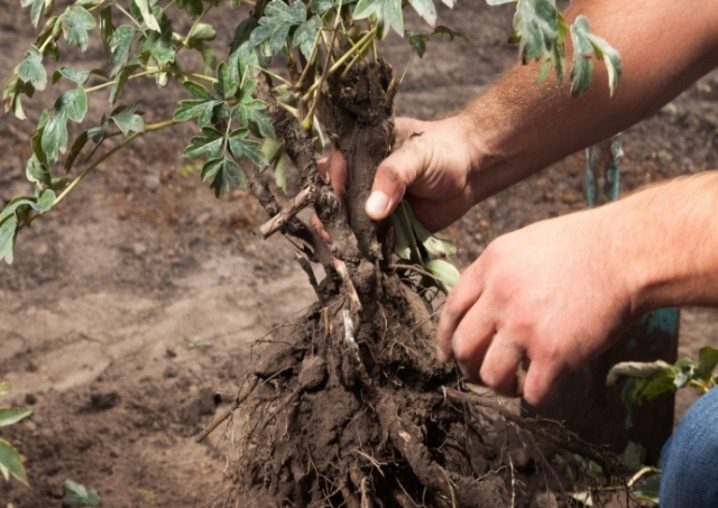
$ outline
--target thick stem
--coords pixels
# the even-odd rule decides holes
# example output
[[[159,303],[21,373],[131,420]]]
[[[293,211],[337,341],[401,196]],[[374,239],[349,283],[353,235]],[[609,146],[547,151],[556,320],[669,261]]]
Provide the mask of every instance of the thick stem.
[[[370,220],[366,214],[364,206],[372,185],[376,167],[389,154],[393,139],[393,126],[391,121],[393,97],[390,91],[392,87],[391,70],[387,64],[381,63],[357,65],[344,76],[330,78],[328,103],[323,112],[324,121],[335,135],[339,149],[347,161],[349,178],[345,198],[350,227],[356,236],[362,257],[372,262],[383,259],[378,225]]]

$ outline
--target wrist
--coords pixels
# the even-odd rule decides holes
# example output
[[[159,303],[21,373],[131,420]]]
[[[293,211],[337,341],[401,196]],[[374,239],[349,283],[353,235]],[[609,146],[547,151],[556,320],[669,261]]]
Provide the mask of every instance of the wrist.
[[[506,171],[505,159],[496,142],[498,127],[494,122],[487,119],[479,120],[474,111],[476,105],[471,105],[448,119],[453,125],[459,137],[459,143],[466,152],[469,162],[467,170],[467,184],[471,189],[471,193],[475,204],[510,186],[518,180],[512,176],[511,171]]]

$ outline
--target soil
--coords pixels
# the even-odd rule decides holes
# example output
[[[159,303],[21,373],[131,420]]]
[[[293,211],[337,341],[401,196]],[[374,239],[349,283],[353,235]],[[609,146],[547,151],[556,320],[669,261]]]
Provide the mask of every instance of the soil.
[[[140,141],[86,181],[79,191],[48,217],[20,235],[14,266],[0,266],[0,374],[14,385],[8,402],[32,406],[33,416],[5,433],[28,458],[29,489],[14,482],[0,484],[0,506],[10,503],[19,508],[61,506],[62,483],[68,478],[99,491],[105,507],[179,507],[210,506],[224,495],[223,475],[227,462],[221,431],[200,445],[191,439],[215,414],[231,402],[246,373],[256,368],[250,345],[271,330],[296,320],[316,299],[287,242],[277,238],[264,241],[254,233],[264,214],[248,195],[240,190],[217,202],[194,174],[183,177],[181,151],[190,131],[179,130]],[[489,9],[477,2],[454,11],[440,9],[440,22],[466,33],[472,42],[433,40],[424,59],[413,58],[396,99],[397,114],[428,118],[448,114],[476,95],[515,60],[515,49],[505,44],[511,13],[505,9]],[[708,75],[663,110],[625,133],[624,188],[628,190],[673,176],[716,167],[718,114],[718,73]],[[478,206],[445,233],[460,246],[456,262],[466,267],[495,236],[529,223],[583,207],[583,155],[577,154]],[[0,202],[27,190],[23,175],[31,124],[5,117],[0,127]],[[3,1],[0,25],[0,79],[4,79],[22,56],[33,35],[26,12]],[[682,316],[681,355],[712,341],[718,327],[714,310],[685,309]],[[151,119],[159,120],[170,116],[177,93],[157,94],[151,82],[134,92]],[[400,74],[411,53],[405,42],[390,38],[384,44],[384,53]],[[99,62],[100,53],[92,50],[79,61],[89,67]],[[233,21],[216,17],[219,32],[230,33]],[[690,396],[679,396],[677,415],[690,403]],[[37,107],[27,107],[32,118],[39,112]],[[99,95],[91,106],[102,107]]]

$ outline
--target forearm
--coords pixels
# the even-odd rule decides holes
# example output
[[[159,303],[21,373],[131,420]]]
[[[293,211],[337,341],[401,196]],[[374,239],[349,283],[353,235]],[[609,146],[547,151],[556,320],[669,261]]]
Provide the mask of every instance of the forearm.
[[[711,1],[638,0],[631,2],[616,0],[584,0],[574,2],[566,14],[569,20],[582,13],[589,18],[593,32],[607,39],[621,54],[623,61],[623,77],[613,97],[609,96],[605,70],[602,64],[596,62],[596,72],[590,89],[578,98],[570,96],[568,82],[560,84],[552,77],[536,85],[537,69],[535,65],[517,66],[458,116],[471,132],[475,154],[472,184],[477,202],[575,151],[623,130],[658,109],[718,63],[718,3]]]
[[[716,213],[718,209],[718,171],[712,171],[703,174],[681,178],[651,187],[617,202],[594,210],[599,217],[602,241],[599,247],[606,250],[606,256],[622,266],[618,267],[632,299],[632,309],[634,313],[669,305],[718,305],[718,222]]]

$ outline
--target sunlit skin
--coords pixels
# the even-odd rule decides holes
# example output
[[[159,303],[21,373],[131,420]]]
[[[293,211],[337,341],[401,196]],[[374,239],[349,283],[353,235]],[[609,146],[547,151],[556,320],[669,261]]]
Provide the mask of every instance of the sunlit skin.
[[[718,231],[713,220],[718,209],[718,173],[708,173],[655,186],[613,204],[540,222],[497,238],[462,275],[443,308],[437,332],[438,355],[443,360],[455,359],[466,377],[508,395],[516,394],[518,366],[529,364],[522,395],[530,404],[539,405],[552,394],[552,385],[561,374],[592,359],[611,346],[619,331],[640,312],[659,306],[679,304],[718,305]],[[570,96],[567,85],[551,80],[535,85],[536,66],[517,66],[462,111],[446,119],[427,122],[410,119],[396,119],[397,149],[379,166],[366,212],[375,220],[386,219],[404,196],[410,201],[418,218],[431,230],[439,230],[461,217],[473,205],[569,154],[615,134],[652,113],[718,64],[718,2],[673,2],[666,0],[586,0],[574,2],[566,13],[569,20],[582,13],[590,19],[592,31],[604,37],[622,54],[624,73],[614,97],[610,97],[604,68],[598,64],[592,87],[578,99]],[[343,179],[342,163],[335,155],[329,172]]]

